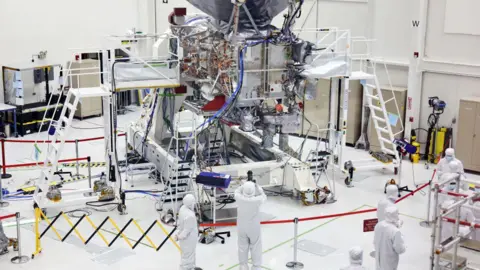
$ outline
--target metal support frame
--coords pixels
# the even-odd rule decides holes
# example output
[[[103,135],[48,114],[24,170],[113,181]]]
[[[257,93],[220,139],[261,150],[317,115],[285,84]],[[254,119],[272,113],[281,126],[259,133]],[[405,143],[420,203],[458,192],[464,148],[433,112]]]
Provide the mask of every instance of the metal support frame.
[[[472,195],[461,198],[459,197],[455,197],[456,202],[444,210],[439,203],[439,194],[441,187],[452,180],[450,178],[434,185],[433,189],[434,195],[434,205],[433,222],[431,238],[431,253],[430,257],[431,265],[430,269],[440,269],[440,255],[445,252],[453,248],[451,266],[452,264],[452,269],[456,269],[458,258],[458,246],[463,237],[459,234],[460,228],[461,208],[469,201],[475,198],[478,195]],[[442,230],[445,217],[455,212],[455,222],[452,240],[445,243],[443,240]],[[455,194],[459,194],[461,178],[460,174],[454,179],[456,182]],[[474,222],[470,225],[474,228]]]
[[[79,159],[78,161],[79,157],[79,143],[78,139],[75,139],[75,145],[76,157],[77,159],[75,167],[76,167],[76,174],[73,176],[81,176],[79,172]]]

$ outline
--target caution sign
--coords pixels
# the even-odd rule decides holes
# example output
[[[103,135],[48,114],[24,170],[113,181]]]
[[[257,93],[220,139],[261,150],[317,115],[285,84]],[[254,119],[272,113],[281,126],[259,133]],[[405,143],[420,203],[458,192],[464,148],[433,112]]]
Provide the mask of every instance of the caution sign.
[[[374,231],[374,229],[378,222],[378,219],[366,219],[368,220],[364,220],[363,225],[363,232],[370,232]]]

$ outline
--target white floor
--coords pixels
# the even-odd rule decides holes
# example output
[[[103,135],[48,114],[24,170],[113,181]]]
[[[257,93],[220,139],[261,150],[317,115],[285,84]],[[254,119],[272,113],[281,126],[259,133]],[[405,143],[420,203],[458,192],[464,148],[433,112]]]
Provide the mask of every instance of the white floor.
[[[122,239],[118,239],[112,248],[106,248],[102,239],[97,236],[86,247],[81,244],[79,239],[73,234],[62,244],[51,231],[42,238],[43,252],[28,264],[14,265],[9,262],[14,253],[0,257],[0,269],[90,269],[178,269],[180,258],[180,252],[170,241],[157,253],[146,239],[133,252]],[[297,259],[305,265],[305,269],[338,269],[348,264],[348,251],[350,247],[357,245],[364,248],[364,265],[370,269],[374,269],[374,260],[368,255],[372,249],[373,233],[363,233],[363,220],[376,217],[374,213],[305,222],[299,224],[300,242],[305,245],[307,240],[314,244],[320,244],[330,248],[331,253],[325,256],[317,255],[299,250]],[[373,207],[384,196],[383,192],[385,181],[393,177],[391,170],[360,170],[355,173],[354,188],[348,188],[343,184],[344,178],[339,172],[336,178],[337,203],[327,205],[304,206],[298,201],[284,197],[270,197],[261,211],[273,215],[277,219],[286,219],[308,217],[367,209]],[[418,225],[426,217],[427,195],[418,193],[398,204],[404,222],[403,231],[407,245],[407,252],[401,256],[399,269],[418,270],[429,269],[430,236],[431,230]],[[293,224],[263,226],[263,269],[286,269],[285,264],[293,259]],[[197,265],[205,269],[237,269],[236,228],[225,228],[233,233],[224,246],[218,242],[208,245],[197,244]],[[145,229],[158,217],[153,199],[141,196],[128,196],[128,216],[121,216],[115,211],[105,213],[93,212],[91,217],[97,225],[107,216],[112,217],[121,227],[132,217]],[[0,215],[12,213],[20,211],[25,223],[21,228],[23,253],[29,255],[35,250],[31,221],[33,214],[31,201],[12,202],[9,207],[0,209]],[[412,188],[429,180],[434,166],[426,170],[422,164],[413,165],[406,160],[402,169],[402,183]],[[103,136],[102,121],[101,117],[80,122],[76,121],[73,125],[83,129],[74,129],[69,136],[73,139]],[[31,162],[33,148],[32,144],[6,144],[7,164]],[[10,190],[14,190],[29,180],[38,177],[39,171],[34,169],[10,170],[14,178],[2,181]],[[80,157],[91,155],[93,161],[104,161],[103,141],[85,142],[80,145]],[[159,244],[166,236],[156,225],[149,234],[155,245]],[[137,119],[139,112],[135,111],[119,117],[120,128],[125,128],[129,121]],[[350,159],[363,158],[369,156],[364,152],[348,148],[346,154]],[[86,239],[93,230],[85,221],[77,229]],[[134,242],[141,234],[131,225],[124,233]],[[107,222],[102,232],[109,242],[113,237],[114,227]],[[467,255],[472,262],[480,263],[480,256],[470,251],[461,250],[462,255]],[[63,158],[75,158],[75,148],[70,144],[64,151]],[[11,236],[15,236],[15,229],[11,221],[4,222],[6,233]],[[56,223],[61,235],[68,231],[68,224],[63,220]],[[125,141],[119,138],[119,154],[123,157]],[[65,186],[72,189],[86,187],[86,182]],[[135,188],[156,188],[153,184],[146,183]],[[94,168],[93,173],[101,172],[104,168]],[[34,139],[36,135],[29,135],[22,139]],[[298,138],[293,138],[291,142],[298,143]],[[82,168],[81,173],[86,175],[86,170]],[[473,178],[480,178],[474,175],[468,175]]]

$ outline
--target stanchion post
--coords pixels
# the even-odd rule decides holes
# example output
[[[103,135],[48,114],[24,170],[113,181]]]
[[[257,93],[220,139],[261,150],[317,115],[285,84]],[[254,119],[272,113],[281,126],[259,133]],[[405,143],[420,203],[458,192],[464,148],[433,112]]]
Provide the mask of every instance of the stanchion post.
[[[91,157],[89,156],[88,155],[87,160],[88,174],[89,188],[92,188],[92,184],[91,169]]]
[[[7,179],[12,177],[12,175],[7,173],[6,172],[6,161],[5,144],[5,139],[2,139],[0,142],[1,143],[2,159],[2,170],[1,179]]]
[[[431,202],[431,196],[432,184],[433,178],[431,181],[430,179],[428,190],[428,195],[427,212],[426,218],[425,220],[420,222],[420,225],[423,227],[428,228],[432,225],[432,221],[430,220]]]
[[[293,220],[294,224],[294,247],[293,245],[294,252],[294,256],[293,261],[287,263],[286,266],[287,268],[296,269],[303,269],[304,265],[302,264],[304,263],[298,262],[297,258],[298,242],[298,225],[299,221],[297,217]]]
[[[2,183],[2,179],[0,179],[0,208],[1,208],[9,206],[9,203],[8,202],[4,202],[3,199],[3,192]]]
[[[29,261],[29,257],[25,256],[22,255],[21,246],[21,242],[20,223],[20,214],[18,211],[16,214],[17,238],[18,254],[18,255],[11,259],[11,262],[15,264],[21,264],[25,263]]]
[[[438,184],[434,184],[434,204],[433,221],[432,219],[433,224],[431,238],[431,245],[430,264],[431,264],[429,269],[432,270],[435,268],[435,250],[437,234],[439,220],[438,215],[440,211],[438,204],[438,194],[439,188]],[[440,222],[441,224],[441,219]]]
[[[125,137],[124,135],[125,139],[125,143],[126,155],[126,159],[128,159],[129,148],[128,147],[128,134],[129,133],[125,132]]]
[[[75,143],[76,157],[77,161],[76,162],[76,175],[74,176],[80,176],[79,171],[79,143],[78,139],[75,139]]]

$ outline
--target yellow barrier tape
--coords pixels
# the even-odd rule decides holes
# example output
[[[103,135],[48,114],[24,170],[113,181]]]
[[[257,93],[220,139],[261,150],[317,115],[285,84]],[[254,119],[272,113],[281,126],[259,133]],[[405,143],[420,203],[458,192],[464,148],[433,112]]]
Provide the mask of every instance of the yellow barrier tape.
[[[64,218],[73,229],[74,225],[65,213],[62,213],[62,215]],[[86,241],[85,240],[82,236],[78,231],[76,228],[74,230],[75,234],[79,237],[81,241],[85,244]]]
[[[135,220],[133,220],[133,222],[142,234],[142,235],[146,233],[144,231]],[[149,235],[145,235],[145,237],[150,244],[155,248],[153,249],[157,249],[156,245],[153,242],[148,236]]]
[[[51,223],[44,213],[42,213],[44,212],[40,210],[40,214],[43,218],[48,224],[49,226]],[[62,241],[62,238],[58,232],[53,225],[52,227],[51,225],[51,228],[57,236],[60,241]]]
[[[126,241],[130,248],[133,248],[133,246],[126,236],[122,233],[121,232],[121,237]],[[118,232],[119,234],[121,230],[120,229],[114,221],[110,218],[109,219],[109,220],[111,223],[115,228]]]
[[[108,248],[109,243],[100,231],[98,231],[97,234],[99,235],[106,245]],[[90,218],[87,216],[85,217],[92,227],[96,230],[97,228]]]
[[[169,234],[168,232],[162,224],[157,220],[156,222],[157,224],[162,230],[167,237]],[[177,249],[181,252],[181,249],[177,242],[171,237],[169,237],[169,240],[174,244]]]

